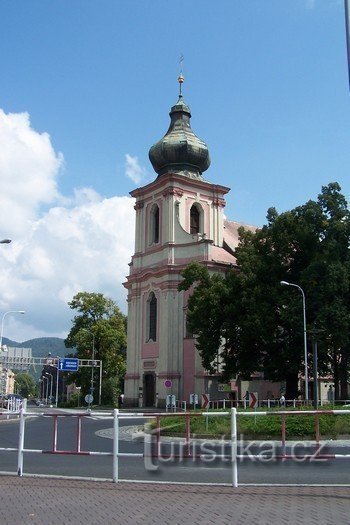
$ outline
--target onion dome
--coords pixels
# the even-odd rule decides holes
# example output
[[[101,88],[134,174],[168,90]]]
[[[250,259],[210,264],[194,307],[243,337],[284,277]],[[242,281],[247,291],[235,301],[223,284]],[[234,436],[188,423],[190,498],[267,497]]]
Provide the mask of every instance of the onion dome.
[[[189,108],[184,101],[181,91],[181,85],[183,81],[182,74],[179,78],[180,88],[180,92],[179,99],[170,111],[171,122],[168,130],[162,139],[152,146],[149,152],[149,158],[155,171],[159,176],[169,173],[177,173],[192,178],[203,180],[201,175],[210,165],[210,158],[208,148],[204,141],[197,137],[192,130],[190,124],[191,113]]]

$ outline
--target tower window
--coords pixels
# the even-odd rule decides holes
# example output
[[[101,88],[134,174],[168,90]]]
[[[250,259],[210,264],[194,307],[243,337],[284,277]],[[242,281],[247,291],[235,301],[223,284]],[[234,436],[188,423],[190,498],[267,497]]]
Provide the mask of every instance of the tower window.
[[[192,234],[196,234],[200,232],[200,213],[198,208],[195,204],[191,207],[190,212],[190,233]]]
[[[155,204],[152,208],[150,216],[150,244],[158,243],[159,241],[160,225],[160,216],[159,209],[158,205]]]
[[[157,243],[159,242],[159,207],[157,206],[155,211],[154,214],[154,242]]]
[[[157,299],[154,293],[152,291],[151,293],[148,300],[148,341],[156,341],[157,337]]]

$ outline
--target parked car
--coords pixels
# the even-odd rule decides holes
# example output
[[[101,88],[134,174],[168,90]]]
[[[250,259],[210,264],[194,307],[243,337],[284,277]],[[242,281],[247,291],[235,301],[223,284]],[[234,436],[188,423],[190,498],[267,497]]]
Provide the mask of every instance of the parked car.
[[[7,399],[11,400],[12,399],[17,399],[22,400],[22,396],[21,396],[18,394],[8,394],[7,397]]]

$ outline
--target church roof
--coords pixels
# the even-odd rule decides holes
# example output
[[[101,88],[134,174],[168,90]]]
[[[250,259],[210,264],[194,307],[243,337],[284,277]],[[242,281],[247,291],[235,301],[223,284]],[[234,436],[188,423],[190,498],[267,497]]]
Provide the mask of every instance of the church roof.
[[[149,157],[153,167],[159,176],[168,173],[178,173],[190,178],[202,180],[202,174],[210,165],[210,158],[208,148],[205,142],[196,136],[191,128],[190,122],[191,114],[190,109],[185,102],[180,90],[180,94],[177,102],[171,109],[170,114],[171,120],[169,128],[165,135],[155,144],[151,148],[149,152]],[[183,81],[183,77],[179,77],[179,81]]]
[[[243,227],[247,230],[254,232],[258,229],[256,226],[249,225],[242,223],[225,219],[224,222],[224,232],[223,236],[225,249],[230,252],[233,253],[237,247],[239,243],[239,236],[238,229],[241,227]]]

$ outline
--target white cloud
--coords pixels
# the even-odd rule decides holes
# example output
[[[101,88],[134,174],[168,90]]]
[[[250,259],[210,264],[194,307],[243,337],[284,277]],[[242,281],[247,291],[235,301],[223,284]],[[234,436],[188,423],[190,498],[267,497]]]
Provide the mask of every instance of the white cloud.
[[[125,158],[125,172],[128,177],[136,184],[139,184],[143,179],[146,175],[146,171],[145,168],[141,167],[139,163],[138,159],[136,156],[134,157],[126,153]]]
[[[0,213],[0,236],[13,238],[13,243],[0,246],[0,314],[9,310],[26,310],[26,315],[9,315],[4,326],[4,336],[19,341],[46,335],[65,336],[70,327],[74,312],[69,309],[67,302],[79,291],[102,292],[118,302],[124,311],[126,294],[122,285],[128,272],[128,266],[133,250],[134,214],[133,199],[124,195],[107,199],[103,198],[92,188],[75,189],[74,195],[63,198],[58,192],[57,179],[64,158],[54,152],[49,135],[38,133],[31,127],[28,114],[6,115],[0,109],[0,162],[1,200],[6,206],[6,213]],[[40,208],[43,203],[47,210],[43,213]],[[127,156],[135,160],[134,166],[138,166],[136,157]]]
[[[28,113],[14,114],[6,114],[0,108],[0,190],[1,200],[0,231],[6,236],[23,234],[29,230],[34,219],[39,206],[44,203],[49,204],[58,197],[57,183],[56,181],[58,172],[63,164],[63,156],[54,152],[48,133],[39,133],[31,128]]]

